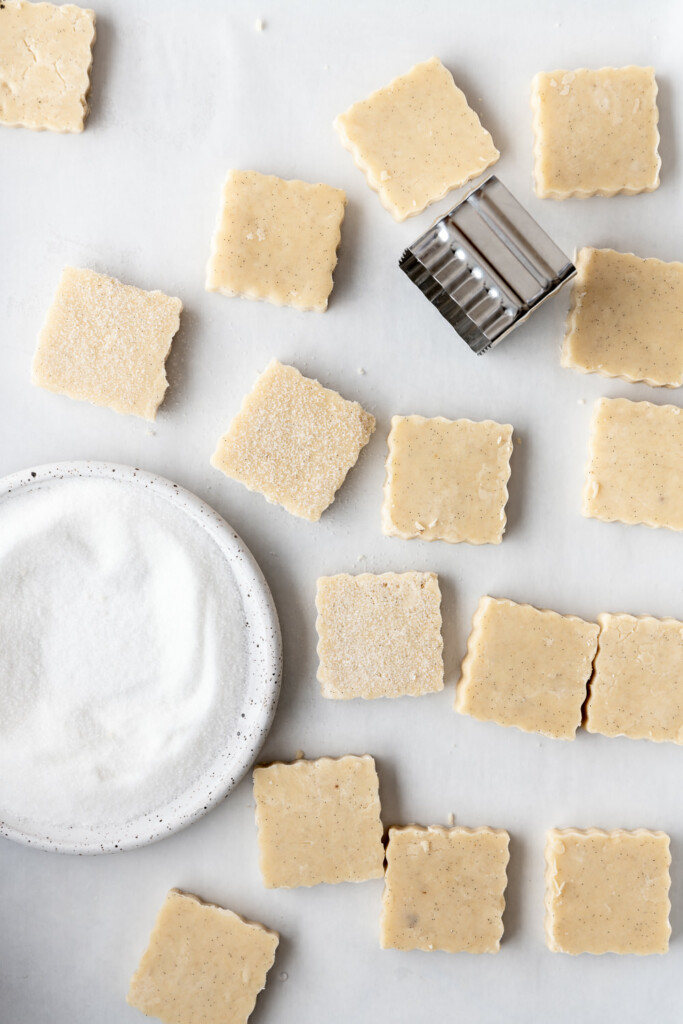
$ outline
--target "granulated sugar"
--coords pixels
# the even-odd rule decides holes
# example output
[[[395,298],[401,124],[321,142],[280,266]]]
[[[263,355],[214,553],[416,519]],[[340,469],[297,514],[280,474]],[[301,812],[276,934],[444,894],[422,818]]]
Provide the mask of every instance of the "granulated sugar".
[[[140,487],[106,480],[74,478],[36,490],[14,494],[0,505],[0,815],[16,824],[81,825],[122,824],[158,808],[182,793],[206,768],[237,724],[246,681],[245,620],[239,593],[227,563],[210,536],[164,498]]]

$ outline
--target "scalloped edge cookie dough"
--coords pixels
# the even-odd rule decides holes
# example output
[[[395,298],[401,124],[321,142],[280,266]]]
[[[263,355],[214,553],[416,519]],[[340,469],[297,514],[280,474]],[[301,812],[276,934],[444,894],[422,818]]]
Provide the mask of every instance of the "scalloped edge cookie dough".
[[[653,191],[658,187],[660,170],[657,92],[654,68],[631,66],[619,68],[560,70],[538,73],[532,81],[531,104],[533,112],[535,192],[541,198],[565,199],[571,197],[584,198],[596,195],[609,197],[621,193],[629,195]]]
[[[36,386],[121,413],[154,420],[168,385],[164,366],[174,337],[179,328],[182,301],[158,291],[145,291],[94,271],[66,266],[39,337],[32,365],[32,383]]]
[[[546,940],[550,951],[577,955],[583,953],[601,954],[606,953],[647,955],[668,952],[671,929],[668,918],[671,907],[669,899],[671,857],[669,836],[665,832],[640,829],[634,831],[566,828],[549,830],[546,837],[545,914]]]
[[[336,118],[334,126],[343,146],[352,153],[355,163],[365,175],[369,186],[378,193],[383,205],[398,222],[420,213],[430,204],[441,199],[450,191],[477,177],[498,160],[500,154],[461,90],[457,88],[451,74],[438,58],[434,57],[416,65]]]
[[[298,180],[287,180],[253,171],[230,170],[223,188],[220,209],[207,270],[206,289],[231,297],[239,296],[305,311],[325,311],[333,286],[333,278],[346,203],[345,191],[323,184],[312,184]]]

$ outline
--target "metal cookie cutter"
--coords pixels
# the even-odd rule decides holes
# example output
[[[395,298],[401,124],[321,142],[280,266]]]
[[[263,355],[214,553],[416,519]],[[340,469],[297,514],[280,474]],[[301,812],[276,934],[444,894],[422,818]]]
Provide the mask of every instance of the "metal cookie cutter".
[[[496,176],[492,175],[437,221],[403,253],[398,265],[421,290],[475,353],[482,354],[498,343],[541,303],[575,275],[576,268]]]

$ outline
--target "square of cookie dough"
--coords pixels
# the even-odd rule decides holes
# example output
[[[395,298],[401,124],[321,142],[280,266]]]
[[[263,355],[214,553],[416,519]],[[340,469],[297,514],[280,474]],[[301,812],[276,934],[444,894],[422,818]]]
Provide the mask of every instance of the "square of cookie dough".
[[[344,147],[351,152],[358,167],[365,173],[368,184],[377,192],[384,207],[399,221],[420,213],[429,205],[482,173],[500,158],[498,151],[451,75],[438,58],[434,57],[417,65],[336,118],[334,125]]]
[[[456,695],[455,710],[481,721],[490,721],[559,739],[572,740],[582,720],[582,709],[597,647],[599,626],[571,615],[564,615],[507,600],[483,596],[475,613]]]
[[[537,74],[533,80],[531,102],[533,111],[535,192],[539,197],[556,199],[650,192],[658,187],[660,166],[657,97],[657,85],[653,68],[629,66],[621,68],[562,70]]]
[[[86,100],[95,34],[95,12],[70,4],[59,6],[48,3],[29,3],[24,0],[6,0],[0,6],[0,124],[66,133],[82,133],[88,109]]]
[[[630,615],[601,613],[598,617],[600,631],[597,655],[587,703],[585,728],[590,732],[663,742],[683,743],[683,622],[646,616],[636,617]]]
[[[219,441],[211,460],[213,466],[253,491],[261,493],[269,502],[279,504],[292,514],[316,522],[330,504],[375,428],[375,419],[356,402],[346,400],[317,381],[303,376],[295,368],[272,360],[243,401],[241,409]]]
[[[66,267],[40,335],[32,366],[32,382],[37,386],[122,413],[154,420],[168,385],[164,367],[173,338],[179,327],[182,302],[159,291],[149,292],[89,270]]]
[[[465,419],[452,421],[441,417],[428,419],[417,415],[393,417],[389,436],[382,513],[382,529],[385,534],[405,539],[442,540],[451,543],[498,544],[502,539],[506,523],[505,506],[507,502],[513,427],[489,421],[475,422]]]
[[[367,573],[356,575],[341,574],[318,579],[316,596],[319,667],[318,676],[324,698],[340,699],[418,696],[443,690],[443,678],[441,596],[437,574],[432,572],[388,573],[377,575]]]
[[[583,516],[608,522],[617,521],[628,524],[643,524],[653,527],[664,527],[677,531],[683,530],[683,412],[679,407],[618,399],[601,398],[596,401],[592,419],[589,459],[583,493]]]
[[[279,306],[290,306],[303,311],[325,311],[333,285],[333,272],[336,265],[346,202],[345,191],[323,184],[311,184],[297,180],[290,181],[252,171],[231,170],[224,185],[218,222],[215,230],[207,272],[206,289],[227,295],[267,301]]]
[[[265,987],[266,975],[273,963],[279,935],[261,925],[247,921],[231,911],[203,902],[196,896],[173,889],[168,894],[158,916],[146,951],[131,981],[127,1001],[133,1007],[168,1024],[223,1024],[227,1019],[233,1024],[245,1024],[254,1008],[258,993]]]
[[[638,829],[634,831],[566,828],[548,830],[545,851],[546,862],[545,919],[547,944],[550,950],[575,955],[582,953],[650,954],[667,952],[671,930],[668,919],[669,911],[670,866],[669,837],[665,832]]]
[[[683,262],[667,263],[654,258],[640,258],[632,254],[587,247],[580,250],[576,260],[577,274],[572,287],[572,296],[561,360],[563,366],[575,368],[584,373],[597,373],[606,377],[619,377],[631,382],[643,381],[653,386],[678,387],[683,383]]]
[[[390,828],[380,933],[380,946],[386,949],[484,953],[498,953],[503,932],[502,917],[505,905],[509,838],[508,832],[498,829],[409,825]]]
[[[383,829],[380,818],[379,782],[373,758],[367,755],[361,756],[348,755],[337,759],[326,757],[311,761],[298,760],[290,764],[278,763],[254,769],[254,789],[261,872],[264,885],[269,888],[309,887],[322,883],[360,882],[383,876],[384,862]]]

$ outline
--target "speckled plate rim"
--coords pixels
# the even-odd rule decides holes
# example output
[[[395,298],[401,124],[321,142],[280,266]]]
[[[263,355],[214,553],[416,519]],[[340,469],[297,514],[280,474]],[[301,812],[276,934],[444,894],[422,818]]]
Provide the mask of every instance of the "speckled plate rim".
[[[177,798],[154,811],[122,825],[107,825],[91,829],[77,826],[28,831],[4,820],[0,809],[0,835],[32,847],[60,853],[91,854],[125,851],[153,843],[193,823],[221,801],[238,783],[253,764],[272,724],[278,702],[282,671],[282,644],[278,617],[270,590],[254,557],[236,532],[217,512],[191,492],[161,476],[130,466],[94,461],[71,461],[31,467],[0,479],[0,505],[14,494],[53,485],[70,478],[94,478],[110,480],[121,486],[140,486],[150,490],[191,519],[212,538],[230,566],[243,604],[247,628],[247,707],[243,708],[244,725],[216,754],[208,769]]]

